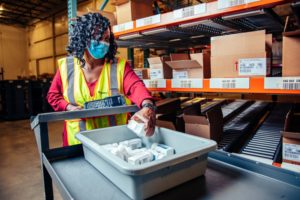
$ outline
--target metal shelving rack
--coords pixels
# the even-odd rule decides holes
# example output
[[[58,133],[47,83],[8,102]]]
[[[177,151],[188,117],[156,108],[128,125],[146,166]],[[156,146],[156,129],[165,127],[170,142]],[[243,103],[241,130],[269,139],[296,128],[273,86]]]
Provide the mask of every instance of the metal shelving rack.
[[[160,28],[164,28],[176,25],[188,24],[189,23],[202,21],[204,20],[227,16],[227,20],[229,15],[234,18],[233,14],[239,14],[243,13],[248,15],[259,15],[258,11],[262,9],[270,8],[274,6],[290,2],[292,1],[278,0],[261,0],[259,1],[254,1],[254,2],[222,9],[218,9],[218,2],[216,1],[206,3],[206,12],[192,16],[175,19],[172,18],[173,13],[172,12],[161,14],[161,19],[159,23],[148,25],[141,27],[137,27],[136,22],[137,21],[133,21],[134,26],[130,29],[122,31],[115,32],[115,36],[118,38],[123,38],[121,37],[131,34],[138,34],[142,33],[146,31],[153,30]],[[251,11],[256,13],[248,13]],[[239,15],[235,15],[236,19]]]
[[[173,48],[180,47],[192,47],[196,45],[202,45],[207,44],[211,36],[222,35],[247,31],[266,29],[268,33],[282,34],[284,27],[284,23],[280,18],[272,9],[274,6],[292,2],[293,1],[273,0],[262,0],[222,9],[219,9],[217,1],[201,4],[203,13],[197,14],[194,13],[186,17],[174,19],[175,11],[167,13],[161,14],[159,22],[139,27],[137,21],[129,22],[132,26],[128,28],[123,25],[119,25],[114,29],[114,33],[118,41],[119,46],[134,48],[170,48],[171,45]],[[281,87],[270,87],[264,85],[268,82],[273,81],[272,78],[251,78],[249,80],[249,88],[237,88],[233,89],[227,88],[212,88],[210,85],[211,79],[203,79],[202,87],[186,88],[183,87],[177,88],[172,87],[172,80],[166,80],[162,87],[150,87],[158,83],[146,85],[150,91],[169,92],[203,92],[234,93],[250,93],[273,94],[291,94],[296,95],[300,94],[300,77],[295,77],[295,84],[289,87],[284,87],[284,80],[279,80]],[[295,2],[291,6],[295,13],[299,6],[299,2]],[[151,17],[144,21],[151,21]],[[149,80],[153,83],[156,81]]]
[[[279,199],[283,198],[292,199],[298,199],[300,191],[300,174],[287,170],[264,164],[260,162],[243,158],[227,152],[216,151],[209,154],[207,173],[203,176],[160,194],[150,199],[264,199]],[[58,148],[51,149],[49,145],[48,123],[54,121],[116,114],[126,112],[134,112],[138,110],[135,106],[128,107],[119,107],[103,109],[41,114],[34,118],[31,123],[31,127],[34,131],[40,156],[44,187],[46,200],[54,199],[52,181],[56,184],[61,194],[64,199],[130,199],[84,159],[82,145]],[[244,5],[237,6],[220,10],[217,9],[217,2],[206,3],[208,13],[182,19],[172,20],[168,20],[168,16],[172,15],[172,13],[166,13],[161,15],[161,22],[157,24],[137,28],[135,21],[133,29],[120,32],[114,32],[120,43],[127,47],[131,45],[137,46],[145,42],[145,39],[155,44],[156,36],[160,37],[162,33],[172,34],[174,38],[186,34],[187,41],[191,41],[187,31],[190,27],[180,27],[181,24],[197,22],[203,20],[208,20],[205,25],[195,25],[198,29],[195,34],[204,26],[227,25],[224,27],[233,26],[239,26],[245,29],[254,28],[252,23],[244,19],[227,21],[220,17],[226,15],[235,14],[252,11],[259,9],[265,9],[290,1],[276,0],[262,0]],[[264,78],[251,78],[249,81],[250,89],[211,89],[209,86],[211,80],[207,79],[203,80],[203,88],[172,88],[171,80],[166,80],[165,87],[161,88],[150,88],[151,91],[205,92],[223,92],[289,94],[300,94],[300,90],[268,90],[264,89]],[[222,26],[219,26],[211,29],[210,35],[208,33],[207,38],[212,34],[218,34],[223,31]],[[76,5],[76,0],[68,0],[70,13],[74,12],[74,5]],[[160,28],[162,32],[154,33]],[[146,35],[148,31],[152,31],[152,34]]]

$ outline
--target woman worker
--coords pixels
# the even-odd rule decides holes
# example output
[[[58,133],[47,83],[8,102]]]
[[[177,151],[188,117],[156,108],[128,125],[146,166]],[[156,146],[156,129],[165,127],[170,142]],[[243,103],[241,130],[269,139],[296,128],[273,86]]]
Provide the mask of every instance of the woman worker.
[[[143,117],[146,125],[145,127],[146,135],[150,136],[154,133],[155,123],[155,109],[152,98],[142,81],[138,78],[125,59],[115,57],[117,50],[117,45],[113,34],[111,28],[109,20],[98,13],[89,13],[75,19],[70,33],[69,42],[67,49],[69,56],[58,61],[59,67],[53,79],[47,98],[49,103],[55,111],[73,111],[82,109],[85,102],[103,99],[118,94],[124,95],[126,100],[126,104],[130,104],[131,101],[141,108],[134,116],[138,115]],[[66,146],[81,143],[75,138],[75,134],[80,131],[107,127],[114,125],[122,125],[127,123],[127,118],[128,114],[118,114],[118,115],[84,119],[66,120],[63,133],[63,145]]]

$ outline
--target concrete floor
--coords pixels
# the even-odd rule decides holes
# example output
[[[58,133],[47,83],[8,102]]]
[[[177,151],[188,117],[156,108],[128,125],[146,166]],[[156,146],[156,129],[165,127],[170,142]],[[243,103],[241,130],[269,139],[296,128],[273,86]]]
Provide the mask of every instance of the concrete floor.
[[[42,182],[40,166],[40,162],[35,139],[33,132],[31,129],[29,120],[23,120],[19,121],[0,121],[0,143],[1,147],[0,154],[0,199],[5,200],[18,200],[22,199],[27,200],[39,200],[44,199],[43,187]],[[62,122],[57,122],[49,124],[50,142],[50,147],[59,147],[62,143],[61,135],[63,124]],[[54,185],[54,195],[55,199],[62,199],[58,191]]]

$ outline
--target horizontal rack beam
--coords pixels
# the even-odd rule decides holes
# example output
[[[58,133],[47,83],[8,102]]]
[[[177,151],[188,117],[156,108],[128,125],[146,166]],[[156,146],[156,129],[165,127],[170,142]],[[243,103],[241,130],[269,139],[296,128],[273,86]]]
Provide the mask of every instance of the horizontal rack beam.
[[[245,89],[219,88],[210,88],[210,79],[203,79],[203,87],[201,88],[173,88],[172,85],[172,80],[170,79],[166,79],[166,87],[164,88],[148,88],[149,91],[166,92],[203,92],[224,93],[253,93],[274,94],[287,94],[300,95],[300,89],[295,90],[287,89],[265,89],[264,86],[264,78],[262,77],[257,77],[253,78],[249,78],[249,89]]]

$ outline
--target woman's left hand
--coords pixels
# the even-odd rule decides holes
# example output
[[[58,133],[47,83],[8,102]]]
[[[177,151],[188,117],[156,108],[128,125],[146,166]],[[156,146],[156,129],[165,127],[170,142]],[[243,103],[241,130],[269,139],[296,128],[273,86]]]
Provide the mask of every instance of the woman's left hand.
[[[156,115],[154,110],[150,108],[146,107],[143,108],[137,112],[132,116],[132,119],[137,120],[141,118],[143,118],[140,120],[143,120],[145,124],[145,128],[146,136],[150,137],[151,136],[154,134],[156,122]]]

